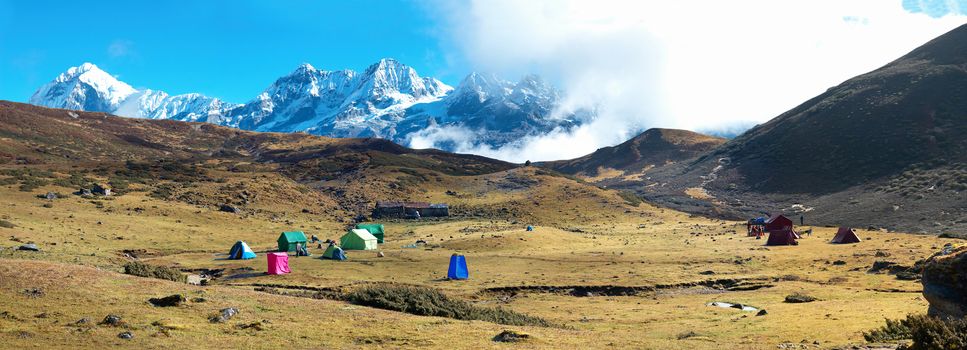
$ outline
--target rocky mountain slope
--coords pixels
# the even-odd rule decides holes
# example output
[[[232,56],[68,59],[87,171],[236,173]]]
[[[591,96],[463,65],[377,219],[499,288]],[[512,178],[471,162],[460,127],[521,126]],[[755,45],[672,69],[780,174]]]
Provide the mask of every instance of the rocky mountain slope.
[[[650,129],[623,143],[610,147],[605,147],[585,156],[570,160],[547,162],[540,164],[560,172],[595,179],[596,183],[608,185],[629,181],[639,180],[652,169],[693,158],[711,150],[724,143],[725,139],[684,130],[670,129]]]
[[[704,214],[739,218],[782,212],[792,215],[805,215],[807,224],[842,225],[937,233],[967,231],[967,146],[967,29],[965,25],[935,39],[881,68],[846,81],[767,122],[692,160],[655,168],[649,174],[649,178],[621,184],[660,204]]]
[[[251,101],[238,105],[198,94],[170,95],[160,91],[135,89],[89,63],[71,68],[38,90],[28,102],[47,107],[110,113],[127,117],[206,122],[254,131],[301,132],[334,137],[378,137],[409,145],[418,136],[420,146],[454,150],[458,142],[471,142],[470,146],[478,145],[499,146],[526,136],[546,133],[559,128],[570,128],[591,117],[590,113],[582,112],[562,117],[551,115],[560,98],[560,93],[537,76],[527,76],[515,84],[492,75],[472,73],[455,89],[434,78],[422,77],[412,68],[392,59],[383,59],[361,72],[349,70],[331,71],[317,69],[308,64],[300,65],[295,71],[278,79]],[[454,130],[475,135],[472,140],[454,137]]]

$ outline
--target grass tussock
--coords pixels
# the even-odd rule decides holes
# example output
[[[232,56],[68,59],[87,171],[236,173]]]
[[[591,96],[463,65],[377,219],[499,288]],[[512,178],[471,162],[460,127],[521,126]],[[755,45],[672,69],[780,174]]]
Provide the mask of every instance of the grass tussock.
[[[633,206],[639,206],[642,202],[641,198],[633,192],[629,191],[619,191],[618,194],[625,202],[627,204]]]
[[[0,227],[5,228],[15,228],[16,226],[16,225],[9,221],[0,219]]]
[[[910,315],[904,320],[886,320],[886,326],[864,333],[864,338],[870,342],[887,342],[910,339],[913,343],[903,349],[912,350],[943,349],[962,349],[967,348],[967,320],[944,320],[926,315]]]
[[[131,275],[169,280],[183,283],[187,281],[187,276],[175,269],[169,267],[148,265],[138,261],[134,261],[124,265],[124,273]]]
[[[407,286],[388,284],[380,284],[357,289],[349,294],[348,300],[354,304],[409,313],[415,315],[444,317],[462,320],[477,320],[506,325],[523,326],[550,326],[549,322],[541,318],[527,315],[499,308],[484,308],[475,306],[465,301],[452,299],[436,289],[425,287]]]

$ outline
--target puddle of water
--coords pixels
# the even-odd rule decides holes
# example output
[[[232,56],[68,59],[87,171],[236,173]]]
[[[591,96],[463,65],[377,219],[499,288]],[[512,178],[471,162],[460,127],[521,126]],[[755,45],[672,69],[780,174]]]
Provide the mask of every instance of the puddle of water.
[[[709,306],[715,306],[725,308],[741,309],[743,311],[747,311],[754,312],[759,310],[754,307],[740,304],[736,304],[725,302],[713,302],[706,305]]]

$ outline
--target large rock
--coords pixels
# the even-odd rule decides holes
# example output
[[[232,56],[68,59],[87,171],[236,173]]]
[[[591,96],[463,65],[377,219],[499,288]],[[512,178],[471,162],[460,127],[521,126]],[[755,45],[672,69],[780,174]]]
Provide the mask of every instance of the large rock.
[[[922,277],[923,293],[930,305],[928,311],[928,315],[946,318],[963,318],[967,313],[967,246],[952,249],[945,247],[944,251],[929,258],[925,264]]]
[[[150,298],[149,301],[152,305],[159,307],[176,307],[182,304],[188,300],[181,294],[174,294],[169,296],[160,298]]]

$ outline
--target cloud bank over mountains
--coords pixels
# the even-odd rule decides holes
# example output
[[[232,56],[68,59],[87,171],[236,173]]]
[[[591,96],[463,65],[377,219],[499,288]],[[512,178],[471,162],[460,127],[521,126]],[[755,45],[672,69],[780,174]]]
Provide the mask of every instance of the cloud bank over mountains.
[[[890,1],[752,1],[730,2],[706,1],[617,1],[537,0],[524,2],[505,0],[472,0],[464,3],[430,2],[427,8],[444,18],[440,25],[450,46],[475,69],[511,76],[533,71],[561,87],[564,95],[555,115],[582,109],[596,110],[596,117],[578,127],[527,138],[496,148],[457,142],[456,150],[516,161],[572,158],[621,142],[648,127],[668,127],[732,134],[737,125],[752,125],[769,119],[851,77],[877,68],[966,21],[958,1],[945,1],[944,12],[921,10],[928,1],[898,3]],[[436,137],[472,139],[473,130],[431,130],[414,139],[413,145],[431,144]]]

